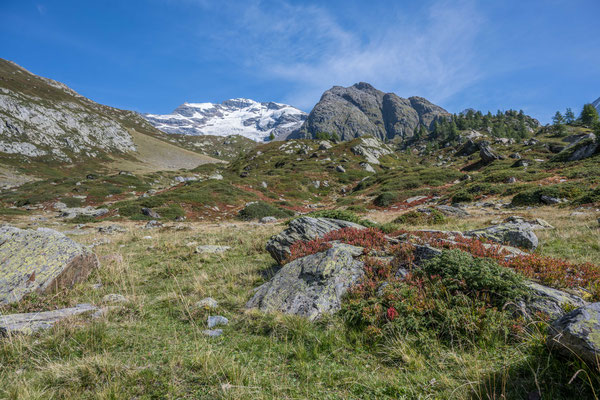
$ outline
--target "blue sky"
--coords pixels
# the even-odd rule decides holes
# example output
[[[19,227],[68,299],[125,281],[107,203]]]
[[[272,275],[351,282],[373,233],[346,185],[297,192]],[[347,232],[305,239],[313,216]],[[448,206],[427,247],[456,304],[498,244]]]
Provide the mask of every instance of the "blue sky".
[[[309,112],[324,90],[334,85],[347,86],[359,81],[365,81],[386,92],[394,92],[403,97],[415,95],[423,96],[455,113],[469,107],[482,110],[521,109],[547,123],[556,110],[571,107],[578,112],[583,104],[600,97],[600,0],[461,0],[387,1],[369,0],[296,1],[170,0],[66,0],[60,1],[0,0],[0,57],[14,61],[35,73],[61,81],[87,97],[104,104],[142,112],[167,113],[183,102],[217,102],[236,97],[289,103]]]

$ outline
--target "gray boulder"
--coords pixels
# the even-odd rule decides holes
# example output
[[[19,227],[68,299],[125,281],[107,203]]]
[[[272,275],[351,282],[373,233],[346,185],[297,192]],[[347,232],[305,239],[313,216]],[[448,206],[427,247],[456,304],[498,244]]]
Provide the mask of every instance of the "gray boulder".
[[[448,216],[462,218],[470,216],[470,214],[466,211],[460,208],[446,205],[439,205],[434,207],[436,209],[444,214]]]
[[[469,156],[475,153],[479,150],[479,147],[477,143],[476,143],[471,139],[469,139],[463,144],[455,154],[455,156]]]
[[[20,301],[26,295],[33,292],[44,294],[63,288],[71,286],[86,279],[92,270],[98,267],[98,258],[85,247],[75,242],[61,233],[47,228],[40,228],[36,230],[24,230],[10,226],[2,226],[0,230],[0,304],[6,304]]]
[[[272,237],[266,245],[266,249],[276,261],[280,264],[291,254],[289,249],[292,244],[299,240],[308,241],[323,237],[326,233],[348,227],[360,229],[366,228],[361,225],[346,221],[326,218],[301,217],[290,222],[288,228],[279,234]]]
[[[89,217],[98,217],[108,214],[109,210],[105,208],[96,209],[90,206],[85,207],[63,208],[60,211],[59,216],[68,219],[73,219],[80,216]]]
[[[97,310],[97,307],[90,304],[80,304],[74,307],[50,311],[16,314],[4,315],[0,316],[0,336],[17,333],[22,334],[31,334],[38,331],[48,329],[58,322],[67,318],[86,313],[89,313]]]
[[[586,362],[592,366],[597,367],[600,361],[600,303],[594,303],[576,309],[560,318],[551,325],[550,332],[547,343],[549,347],[568,357],[576,357]]]
[[[528,298],[520,301],[519,307],[521,312],[528,317],[534,317],[536,313],[542,313],[548,315],[551,320],[556,320],[565,314],[565,307],[575,308],[583,306],[588,303],[581,298],[566,292],[552,288],[533,282],[528,282],[527,285],[530,290],[530,294]]]
[[[150,208],[142,208],[141,211],[143,215],[148,216],[154,219],[160,219],[161,217],[158,213]]]
[[[480,155],[482,162],[486,163],[490,163],[496,160],[501,159],[501,156],[497,155],[492,149],[488,143],[484,141],[480,143],[479,147],[480,151]]]
[[[538,245],[538,239],[530,224],[519,222],[507,222],[481,229],[465,232],[464,236],[483,238],[494,242],[527,249],[530,250],[534,250]]]
[[[218,254],[223,253],[231,249],[231,247],[229,246],[213,245],[201,245],[196,247],[196,253],[203,254]]]
[[[592,156],[599,150],[600,144],[594,134],[590,133],[591,134],[581,135],[576,138],[575,141],[568,146],[562,151],[556,155],[555,160],[566,161],[575,161],[584,159]]]
[[[367,163],[378,165],[380,164],[379,158],[385,155],[393,154],[393,150],[379,140],[372,137],[362,137],[359,144],[351,148],[353,154],[361,156],[365,158]]]
[[[327,251],[297,259],[283,266],[271,280],[259,287],[254,295],[246,304],[246,308],[256,308],[266,312],[281,312],[300,316],[315,320],[325,313],[334,313],[340,309],[342,296],[363,276],[363,263],[354,259],[352,253],[342,247],[335,245]]]

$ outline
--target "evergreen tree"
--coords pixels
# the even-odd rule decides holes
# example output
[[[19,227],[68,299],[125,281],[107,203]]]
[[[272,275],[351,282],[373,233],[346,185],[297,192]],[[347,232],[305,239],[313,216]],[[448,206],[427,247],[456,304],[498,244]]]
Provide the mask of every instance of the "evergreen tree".
[[[581,113],[580,118],[582,123],[587,126],[591,126],[595,123],[599,121],[599,117],[598,112],[595,107],[591,104],[585,104]]]
[[[554,125],[561,125],[564,121],[564,119],[560,111],[557,111],[554,116],[552,120]]]
[[[575,116],[571,108],[567,108],[565,114],[564,119],[566,124],[572,124],[575,120]]]
[[[271,132],[269,136],[269,140],[272,141],[275,139],[275,136],[273,132]]]

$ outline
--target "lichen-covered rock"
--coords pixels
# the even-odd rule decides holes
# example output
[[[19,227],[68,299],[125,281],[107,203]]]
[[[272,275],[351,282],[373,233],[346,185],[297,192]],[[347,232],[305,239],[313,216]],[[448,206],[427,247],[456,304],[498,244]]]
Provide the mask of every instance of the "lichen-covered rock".
[[[556,156],[553,160],[560,161],[575,161],[584,159],[593,156],[600,148],[600,144],[594,134],[590,133],[591,134],[582,135],[578,136],[573,143],[568,146],[558,154]]]
[[[520,301],[519,307],[521,312],[526,316],[533,317],[538,313],[547,314],[551,320],[555,320],[565,314],[565,307],[574,308],[583,306],[588,303],[581,298],[566,292],[552,288],[533,282],[525,283],[530,291],[528,298]]]
[[[212,245],[201,245],[196,247],[196,253],[203,254],[218,254],[223,253],[230,250],[231,248],[230,246]]]
[[[576,309],[560,318],[551,325],[550,333],[547,342],[548,346],[569,357],[576,357],[596,367],[600,364],[600,303],[594,303]]]
[[[466,211],[460,208],[446,205],[439,205],[435,206],[435,210],[436,209],[444,214],[448,216],[461,218],[470,216],[470,214]]]
[[[22,334],[31,334],[38,331],[48,329],[58,322],[67,318],[86,313],[98,310],[97,307],[90,304],[80,304],[74,307],[50,311],[16,314],[4,315],[0,316],[0,336],[17,333]]]
[[[59,216],[68,219],[73,219],[80,216],[91,217],[97,217],[102,216],[108,213],[109,211],[108,209],[104,208],[97,209],[90,206],[85,207],[65,208],[60,210]]]
[[[339,310],[341,306],[341,299],[350,287],[356,283],[363,275],[363,263],[354,259],[352,254],[343,247],[339,247],[335,245],[327,251],[297,259],[283,266],[271,280],[259,287],[253,297],[246,304],[246,308],[257,308],[263,311],[270,312],[276,311],[305,317],[313,320],[318,318],[325,313],[333,313]]]
[[[490,163],[501,158],[501,156],[500,156],[493,151],[491,147],[487,142],[484,141],[479,144],[480,155],[482,162],[486,163]]]
[[[85,247],[75,242],[61,233],[50,229],[42,228],[35,230],[24,230],[10,226],[2,226],[0,230],[0,304],[6,304],[20,301],[24,295],[34,292],[45,293],[65,287],[69,287],[84,280],[94,268],[98,267],[98,258]]]
[[[350,149],[356,155],[363,156],[367,162],[372,164],[379,165],[380,163],[379,158],[385,155],[388,155],[393,153],[392,149],[382,142],[372,137],[362,137],[360,143]]]
[[[538,247],[538,239],[529,223],[515,222],[506,222],[504,223],[477,230],[465,232],[465,236],[470,236],[480,238],[484,238],[499,243],[522,248],[533,250]]]
[[[281,264],[291,255],[290,250],[290,246],[298,240],[308,241],[323,237],[326,233],[348,227],[362,229],[366,228],[361,225],[347,221],[324,218],[301,217],[290,222],[289,227],[279,234],[272,237],[266,245],[266,249],[277,262]]]

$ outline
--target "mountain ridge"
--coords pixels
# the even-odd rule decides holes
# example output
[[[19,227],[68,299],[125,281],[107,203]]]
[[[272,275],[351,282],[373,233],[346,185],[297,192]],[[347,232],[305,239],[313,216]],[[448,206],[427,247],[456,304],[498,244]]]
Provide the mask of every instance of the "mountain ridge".
[[[298,129],[307,117],[306,113],[290,105],[273,102],[258,102],[252,99],[240,98],[236,98],[217,103],[198,103],[186,102],[180,105],[171,114],[143,114],[144,118],[150,122],[154,127],[166,133],[173,134],[225,136],[240,135],[258,142],[266,140],[272,133],[275,137],[284,136]]]

